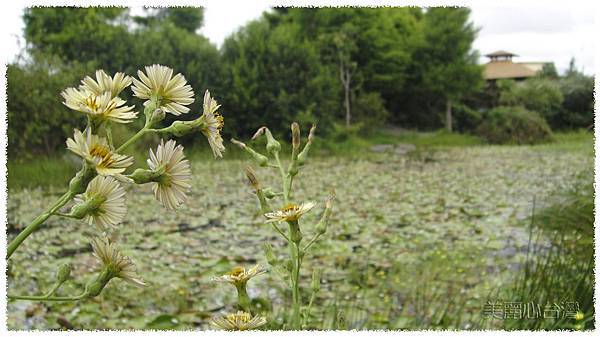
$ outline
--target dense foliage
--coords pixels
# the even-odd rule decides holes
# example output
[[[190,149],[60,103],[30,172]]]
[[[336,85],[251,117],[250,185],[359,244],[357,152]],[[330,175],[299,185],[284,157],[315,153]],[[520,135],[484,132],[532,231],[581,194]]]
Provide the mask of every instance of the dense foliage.
[[[268,124],[274,130],[288,130],[291,122],[297,120],[301,122],[316,122],[326,130],[334,119],[333,113],[338,109],[335,75],[331,74],[329,68],[321,65],[318,51],[315,46],[302,37],[300,27],[296,25],[272,27],[270,23],[264,19],[253,22],[226,40],[222,49],[223,79],[219,91],[223,97],[222,101],[226,103],[223,112],[228,124],[229,132],[246,135],[253,133],[257,127]]]
[[[477,88],[482,79],[471,48],[476,31],[469,22],[469,9],[441,8],[427,10],[416,8],[278,8],[266,13],[227,38],[220,50],[197,32],[203,23],[204,15],[202,8],[148,8],[143,16],[131,16],[127,8],[27,8],[24,17],[27,52],[59,58],[75,79],[90,72],[75,66],[82,61],[110,72],[121,71],[131,74],[145,65],[159,63],[172,65],[175,71],[185,73],[198,98],[191,111],[197,111],[203,91],[210,88],[218,100],[224,102],[223,111],[227,126],[224,131],[226,135],[246,135],[255,128],[268,122],[275,130],[295,119],[305,124],[318,123],[323,135],[331,134],[334,124],[346,119],[348,123],[366,133],[390,121],[416,127],[438,127],[442,125],[442,104],[447,98],[457,99]],[[35,101],[18,113],[25,119],[45,107],[46,103]],[[18,62],[12,66],[27,72],[37,61]],[[25,133],[22,124],[10,123],[14,133]],[[9,94],[9,107],[14,110],[12,101],[19,101],[12,90]],[[9,72],[9,83],[24,79]],[[60,107],[60,97],[55,95],[51,106]],[[74,123],[62,121],[61,128],[70,129]],[[35,149],[44,152],[53,152],[52,147]],[[346,75],[347,82],[341,81],[342,74]],[[11,145],[11,153],[18,150]],[[24,87],[19,82],[14,87]]]
[[[483,118],[483,122],[478,126],[476,131],[479,136],[494,144],[533,144],[549,140],[552,136],[552,132],[545,119],[535,112],[519,106],[510,107],[508,106],[500,106],[487,112]]]
[[[176,72],[183,72],[196,94],[196,102],[191,106],[193,114],[199,112],[203,90],[210,89],[223,106],[222,111],[226,121],[225,138],[248,136],[255,128],[268,123],[275,130],[285,129],[293,119],[304,125],[318,122],[322,137],[334,139],[344,132],[368,134],[387,124],[420,129],[435,129],[446,126],[460,132],[475,133],[488,110],[499,105],[522,106],[541,115],[553,129],[589,127],[593,124],[593,79],[577,71],[573,62],[564,76],[559,76],[552,65],[547,65],[538,77],[521,82],[501,81],[484,86],[477,55],[471,48],[478,31],[469,20],[470,10],[465,8],[277,8],[265,13],[227,38],[219,49],[198,32],[204,21],[204,9],[188,7],[164,8],[147,8],[144,15],[132,16],[127,8],[90,8],[48,7],[26,9],[23,17],[25,22],[26,57],[10,65],[8,75],[9,135],[24,135],[21,140],[10,136],[9,153],[21,152],[52,153],[75,123],[65,116],[67,109],[61,106],[59,92],[68,85],[76,85],[74,79],[89,75],[94,67],[111,72],[122,71],[131,75],[144,66],[157,63],[171,65]],[[40,90],[51,89],[32,99],[26,99],[19,93]],[[193,135],[182,138],[183,143],[194,142],[198,137]],[[52,60],[52,72],[39,70],[47,66],[47,60]],[[53,131],[44,133],[45,140],[35,134],[48,129]],[[52,121],[43,123],[42,116],[50,117]]]
[[[8,80],[7,93],[9,98],[7,103],[8,111],[8,147],[11,152],[20,154],[21,158],[41,152],[50,153],[64,146],[66,137],[72,135],[74,125],[80,124],[85,118],[83,114],[77,115],[68,110],[61,102],[59,93],[67,86],[77,84],[82,73],[94,69],[89,65],[76,63],[66,64],[56,57],[49,57],[42,55],[35,55],[31,61],[24,64],[8,64],[7,73]]]
[[[538,112],[543,117],[553,129],[589,128],[593,125],[594,97],[594,82],[593,77],[587,76],[574,69],[573,62],[563,77],[542,72],[539,76],[520,82],[509,80],[501,80],[496,83],[498,90],[498,104],[512,106],[523,106],[530,110]]]
[[[547,120],[550,120],[560,113],[562,103],[564,99],[561,92],[558,82],[545,78],[531,78],[521,83],[517,83],[509,80],[499,81],[498,85],[501,89],[499,100],[501,105],[516,106],[523,106],[528,109],[537,112]]]

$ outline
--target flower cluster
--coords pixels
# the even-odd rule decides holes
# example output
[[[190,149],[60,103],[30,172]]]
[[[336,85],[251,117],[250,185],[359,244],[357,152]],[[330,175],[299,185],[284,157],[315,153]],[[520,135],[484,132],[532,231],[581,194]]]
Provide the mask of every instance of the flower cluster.
[[[220,106],[206,89],[202,114],[194,120],[176,121],[164,128],[157,128],[167,113],[177,116],[190,112],[189,105],[195,101],[194,92],[182,74],[174,74],[173,69],[160,65],[152,65],[137,73],[136,79],[119,72],[111,76],[102,70],[97,70],[94,78],[86,76],[77,87],[66,88],[61,94],[65,107],[87,115],[87,124],[83,131],[75,129],[72,137],[66,140],[67,149],[81,158],[81,169],[70,181],[68,191],[35,220],[9,244],[8,257],[18,248],[20,244],[50,216],[63,216],[83,220],[90,224],[95,224],[100,233],[91,242],[94,253],[102,265],[96,277],[87,283],[85,292],[79,296],[50,298],[69,276],[68,269],[61,268],[59,282],[49,294],[38,298],[54,300],[76,300],[97,296],[111,279],[120,278],[138,286],[146,285],[137,275],[134,264],[108,238],[107,232],[117,229],[117,225],[123,222],[127,213],[125,184],[149,184],[155,197],[166,209],[173,210],[179,208],[186,200],[187,194],[192,187],[192,173],[190,165],[184,154],[184,148],[172,139],[161,139],[156,148],[149,148],[148,169],[139,168],[130,173],[126,172],[135,162],[134,157],[123,153],[126,148],[147,134],[158,134],[179,136],[196,131],[206,137],[215,157],[221,157],[224,149],[221,133],[224,118],[217,112]],[[144,127],[118,147],[114,144],[111,128],[114,123],[131,123],[141,114],[119,96],[130,86],[134,96],[143,101]],[[72,202],[69,213],[62,213],[60,209]],[[16,296],[22,299],[30,299],[36,296]]]
[[[126,106],[126,101],[117,96],[132,83],[132,78],[121,73],[116,73],[112,78],[101,69],[96,72],[96,81],[88,76],[81,81],[81,85],[77,88],[67,88],[61,94],[64,99],[63,104],[73,110],[85,113],[94,123],[95,127],[106,121],[110,121],[118,123],[128,123],[137,118],[137,112],[133,112],[134,106]]]
[[[246,289],[247,282],[252,278],[265,272],[259,265],[257,265],[249,269],[239,266],[234,268],[229,272],[217,277],[212,278],[216,282],[224,282],[232,284],[236,289],[238,297],[238,307],[244,311],[239,311],[235,314],[230,314],[223,316],[214,317],[212,321],[214,325],[226,330],[249,330],[258,328],[266,323],[266,319],[259,316],[252,317],[251,301]]]
[[[304,307],[305,312],[301,313],[300,269],[304,258],[310,247],[326,232],[331,212],[333,195],[325,201],[325,209],[319,221],[313,227],[315,231],[312,237],[307,243],[303,244],[303,232],[300,220],[303,216],[314,208],[317,204],[309,201],[300,203],[292,202],[292,193],[293,181],[306,161],[310,149],[314,139],[315,125],[311,127],[306,144],[301,150],[301,143],[300,127],[298,123],[292,123],[291,127],[292,141],[292,148],[289,165],[285,169],[279,156],[282,147],[267,127],[260,127],[251,139],[254,140],[264,135],[266,139],[266,155],[255,150],[245,143],[232,139],[232,142],[248,153],[259,166],[276,168],[281,176],[281,192],[275,192],[267,187],[263,187],[251,167],[245,167],[246,176],[258,199],[266,223],[270,224],[288,243],[290,253],[288,261],[280,261],[276,256],[271,245],[265,242],[264,248],[267,261],[274,271],[286,281],[292,295],[289,318],[286,324],[292,329],[297,330],[305,326],[307,314],[319,289],[320,275],[320,270],[313,270],[313,279],[311,283],[312,294],[308,306]],[[234,275],[225,275],[220,278],[236,285],[240,282],[238,277],[242,277],[247,273],[242,269],[238,269]],[[277,197],[283,197],[283,206],[279,208],[273,208],[270,203]],[[287,233],[277,225],[282,222],[288,225]],[[238,289],[238,302],[243,303],[242,298]],[[223,317],[219,322],[224,326]]]

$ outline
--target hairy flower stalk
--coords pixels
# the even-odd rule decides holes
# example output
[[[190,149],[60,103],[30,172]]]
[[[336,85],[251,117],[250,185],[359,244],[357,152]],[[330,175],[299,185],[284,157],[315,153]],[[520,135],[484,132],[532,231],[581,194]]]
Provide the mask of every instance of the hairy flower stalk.
[[[301,228],[301,217],[316,206],[315,202],[295,203],[291,201],[292,183],[295,176],[299,174],[299,169],[305,162],[314,139],[315,125],[310,129],[308,139],[303,149],[301,149],[301,136],[299,124],[294,122],[291,126],[292,138],[292,149],[290,157],[290,162],[286,170],[283,166],[279,154],[281,146],[267,127],[260,127],[252,138],[253,140],[263,135],[267,138],[266,152],[273,157],[275,164],[270,164],[268,157],[256,151],[244,143],[232,138],[232,142],[246,151],[259,165],[277,168],[280,171],[282,194],[273,193],[270,189],[261,186],[254,172],[249,167],[245,169],[250,184],[255,191],[266,220],[288,242],[289,256],[287,263],[281,263],[275,256],[272,248],[268,243],[264,247],[267,261],[280,276],[287,278],[292,295],[292,303],[288,323],[290,328],[294,330],[300,330],[309,315],[301,313],[302,301],[299,284],[302,261],[307,251],[326,231],[332,208],[332,197],[325,202],[325,210],[320,220],[315,226],[316,232],[310,241],[302,247],[303,235]],[[283,197],[283,207],[273,211],[267,200],[278,196]],[[309,310],[317,290],[315,280],[319,275],[314,273],[312,285],[313,292],[307,310]],[[288,231],[287,235],[276,225],[281,222],[288,223]]]

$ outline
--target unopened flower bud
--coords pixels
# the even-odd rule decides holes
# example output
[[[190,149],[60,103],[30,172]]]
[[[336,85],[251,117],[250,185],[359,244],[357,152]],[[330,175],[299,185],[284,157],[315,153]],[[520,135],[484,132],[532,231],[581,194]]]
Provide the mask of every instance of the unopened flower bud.
[[[252,187],[256,190],[258,190],[260,187],[259,182],[252,169],[250,166],[246,166],[244,169],[246,176]]]
[[[320,269],[315,269],[312,274],[311,287],[312,292],[315,293],[319,292],[320,288],[320,283],[321,273]]]
[[[252,138],[254,140],[264,133],[267,139],[266,149],[268,153],[273,154],[277,153],[281,150],[281,146],[279,142],[275,139],[270,131],[267,127],[263,126],[264,127],[259,128]]]
[[[83,219],[87,215],[91,214],[98,210],[98,209],[106,200],[106,196],[102,195],[96,195],[72,207],[71,211],[68,215],[71,217],[78,219]]]
[[[257,152],[248,146],[244,143],[231,138],[231,142],[237,145],[244,150],[249,153],[258,164],[258,165],[262,167],[267,166],[268,162],[268,158],[265,156]]]
[[[330,216],[332,207],[332,201],[334,197],[335,196],[331,196],[325,203],[325,209],[323,214],[320,220],[317,224],[316,226],[316,230],[319,235],[326,233]]]
[[[197,130],[201,130],[205,124],[204,118],[206,117],[202,116],[194,120],[182,121],[178,120],[173,122],[170,126],[159,130],[162,132],[166,132],[171,134],[177,137],[180,137],[189,133],[193,132]]]
[[[298,244],[300,243],[303,237],[299,227],[298,221],[296,220],[294,221],[288,221],[288,223],[290,227],[290,240],[295,243]]]
[[[155,182],[166,172],[164,167],[157,170],[152,170],[137,168],[132,174],[127,177],[133,180],[137,184],[143,184],[151,182]]]
[[[161,121],[166,117],[166,114],[164,110],[160,108],[156,108],[152,113],[149,120],[150,125],[155,125]]]
[[[295,154],[299,150],[300,144],[300,128],[298,123],[294,121],[291,125],[292,137],[292,145],[293,151]]]
[[[73,177],[69,183],[69,191],[73,194],[79,194],[85,192],[86,188],[89,183],[97,174],[94,166],[90,165],[89,163],[85,162],[81,170]]]
[[[69,279],[71,270],[72,268],[71,264],[67,263],[60,265],[57,270],[56,277],[56,282],[59,283],[63,283],[67,280]]]
[[[276,258],[272,247],[271,244],[267,243],[264,243],[263,246],[263,250],[268,263],[272,266],[274,266],[278,264],[278,262],[277,258]]]
[[[298,164],[303,165],[306,159],[314,138],[314,133],[316,129],[316,124],[315,126],[314,123],[309,132],[308,140],[303,149],[298,156]]]
[[[262,188],[263,194],[267,199],[271,199],[275,197],[275,196],[279,196],[283,194],[281,193],[276,193],[270,188],[264,188],[263,190]]]
[[[91,280],[86,284],[85,289],[85,298],[92,298],[98,296],[114,275],[106,268],[101,271],[101,272],[95,279]]]

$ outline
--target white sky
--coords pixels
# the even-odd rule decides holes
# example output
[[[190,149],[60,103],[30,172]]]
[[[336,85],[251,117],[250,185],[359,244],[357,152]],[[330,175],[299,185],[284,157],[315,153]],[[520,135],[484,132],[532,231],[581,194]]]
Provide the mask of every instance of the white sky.
[[[485,4],[473,2],[471,18],[476,26],[481,28],[479,35],[473,46],[483,54],[501,49],[521,55],[515,61],[554,61],[560,73],[566,69],[571,57],[575,57],[579,68],[590,74],[594,74],[594,41],[598,39],[594,33],[594,11],[584,2],[570,1],[568,7],[563,4],[545,1],[536,3],[524,1],[517,2],[504,0],[501,4]],[[239,1],[234,3],[223,1],[211,1],[205,4],[205,23],[200,32],[219,46],[226,37],[254,18],[258,18],[264,10],[269,10],[268,1]],[[8,34],[1,52],[5,54],[5,60],[12,61],[24,42],[22,36],[23,23],[21,17],[23,6],[12,1],[2,12],[4,34]],[[140,13],[139,7],[133,9],[134,13]],[[481,57],[481,63],[486,62],[486,57]]]

